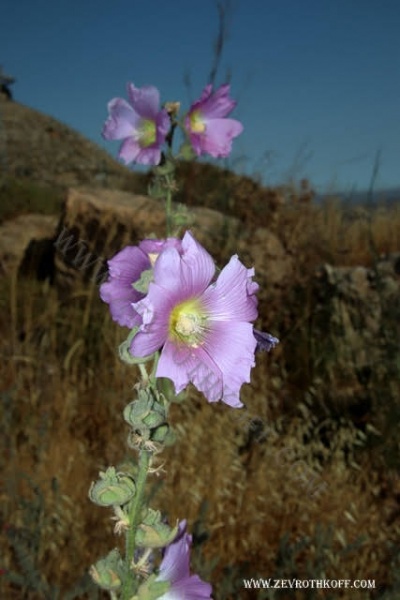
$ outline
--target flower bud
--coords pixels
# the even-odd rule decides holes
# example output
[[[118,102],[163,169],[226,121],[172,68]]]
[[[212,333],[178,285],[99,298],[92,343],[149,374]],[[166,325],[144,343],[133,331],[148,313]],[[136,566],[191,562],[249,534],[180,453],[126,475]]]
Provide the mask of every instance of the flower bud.
[[[100,479],[92,483],[89,492],[89,497],[91,501],[100,506],[121,506],[127,503],[135,494],[135,483],[129,476],[119,473],[117,473],[114,467],[110,467],[104,472],[100,472]]]
[[[151,432],[151,438],[152,441],[164,444],[166,446],[171,446],[175,441],[176,437],[174,432],[167,423],[161,425]]]
[[[162,522],[161,512],[149,508],[144,519],[137,529],[135,537],[135,542],[138,547],[149,548],[161,548],[166,546],[172,542],[175,539],[178,532],[178,525],[173,528]]]
[[[136,431],[142,432],[157,427],[166,421],[166,411],[163,405],[158,399],[154,397],[154,393],[150,390],[146,389],[140,389],[138,395],[138,399],[127,405],[124,410],[124,418],[129,425]]]
[[[123,564],[118,549],[114,549],[104,558],[99,560],[96,564],[91,567],[89,572],[92,578],[97,585],[103,589],[110,591],[115,591],[119,589],[122,583],[120,575],[123,567]]]

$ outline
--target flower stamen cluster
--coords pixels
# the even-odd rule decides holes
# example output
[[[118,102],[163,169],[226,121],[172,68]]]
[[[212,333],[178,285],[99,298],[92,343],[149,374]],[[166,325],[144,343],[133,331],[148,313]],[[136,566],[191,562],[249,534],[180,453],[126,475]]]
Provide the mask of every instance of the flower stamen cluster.
[[[204,343],[206,332],[206,327],[207,319],[197,299],[182,302],[171,311],[169,322],[169,331],[171,339],[175,339],[193,348],[197,348]]]

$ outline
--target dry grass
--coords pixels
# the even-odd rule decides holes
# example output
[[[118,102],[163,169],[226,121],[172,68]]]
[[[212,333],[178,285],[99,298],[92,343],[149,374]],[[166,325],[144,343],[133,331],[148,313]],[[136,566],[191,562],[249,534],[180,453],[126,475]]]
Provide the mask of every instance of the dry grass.
[[[211,405],[191,391],[186,402],[173,406],[172,415],[179,441],[164,454],[166,473],[152,482],[157,493],[153,503],[167,511],[170,518],[186,518],[197,536],[193,564],[216,587],[215,599],[247,597],[237,577],[277,577],[375,579],[381,591],[370,597],[384,597],[384,590],[395,590],[385,598],[396,598],[395,574],[399,559],[400,529],[400,481],[396,469],[387,468],[380,445],[372,452],[368,436],[344,416],[340,422],[328,416],[324,425],[330,439],[318,434],[319,420],[297,389],[291,388],[289,399],[284,366],[285,340],[272,355],[259,357],[251,385],[244,387],[244,398],[255,429],[248,428],[250,422],[224,405]],[[124,334],[110,321],[106,308],[99,300],[96,287],[79,290],[67,301],[61,301],[49,284],[16,278],[2,281],[0,290],[2,432],[1,445],[2,486],[0,491],[3,540],[1,568],[19,573],[23,579],[11,584],[2,576],[1,598],[68,598],[98,597],[81,578],[92,563],[116,544],[108,511],[92,506],[87,497],[88,487],[102,467],[123,462],[128,456],[121,410],[130,399],[137,373],[118,361],[115,351]],[[299,256],[299,283],[323,260],[343,264],[369,264],[374,255],[399,250],[400,216],[398,205],[386,210],[347,214],[334,202],[322,207],[294,199],[273,210],[272,226],[280,233],[287,251]],[[309,305],[296,308],[299,338],[305,334]],[[263,322],[278,322],[281,306],[278,301],[261,316]],[[351,597],[336,591],[334,597],[366,598],[366,592],[352,590]],[[248,598],[275,597],[258,595],[253,591]],[[299,593],[289,598],[309,598]]]

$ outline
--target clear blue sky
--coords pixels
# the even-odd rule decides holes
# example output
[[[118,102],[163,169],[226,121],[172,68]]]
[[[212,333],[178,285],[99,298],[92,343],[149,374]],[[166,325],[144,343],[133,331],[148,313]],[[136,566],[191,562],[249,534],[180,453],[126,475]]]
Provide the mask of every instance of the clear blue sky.
[[[307,176],[320,191],[362,189],[369,186],[376,155],[381,152],[377,187],[395,187],[400,185],[400,4],[398,0],[232,0],[227,39],[216,83],[223,83],[230,70],[232,95],[239,101],[234,116],[244,122],[244,133],[235,141],[231,164],[243,172],[259,173],[267,184]],[[13,89],[16,100],[55,117],[105,147],[115,155],[118,146],[102,141],[100,131],[107,115],[106,104],[113,96],[125,96],[125,84],[130,80],[137,86],[152,84],[160,89],[163,100],[181,100],[185,106],[199,95],[208,78],[212,63],[212,49],[218,26],[216,2],[209,0],[2,0],[0,11],[0,61],[5,71],[18,79]],[[184,73],[191,75],[191,96],[184,84]]]

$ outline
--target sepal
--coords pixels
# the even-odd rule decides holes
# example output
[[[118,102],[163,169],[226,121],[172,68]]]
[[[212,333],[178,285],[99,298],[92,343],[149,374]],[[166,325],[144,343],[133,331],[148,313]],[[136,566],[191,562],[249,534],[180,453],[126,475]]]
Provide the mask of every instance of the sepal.
[[[145,357],[134,357],[130,352],[130,346],[133,339],[136,334],[139,330],[139,327],[134,327],[131,331],[128,337],[125,341],[121,343],[118,350],[120,359],[127,364],[144,364],[154,359],[154,355],[149,355]]]
[[[153,279],[153,269],[148,269],[143,271],[142,272],[140,276],[140,277],[136,282],[132,284],[134,289],[144,294],[147,294],[149,286]]]

